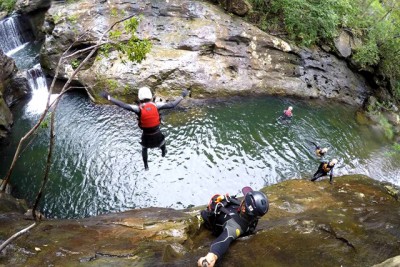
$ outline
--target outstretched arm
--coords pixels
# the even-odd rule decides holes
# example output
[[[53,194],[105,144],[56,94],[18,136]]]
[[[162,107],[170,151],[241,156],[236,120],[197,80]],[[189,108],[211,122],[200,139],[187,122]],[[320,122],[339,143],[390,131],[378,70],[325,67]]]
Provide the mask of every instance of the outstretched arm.
[[[104,92],[101,92],[101,96],[116,105],[127,110],[135,112],[137,114],[139,114],[140,110],[138,106],[136,105],[130,105],[126,103],[112,97],[108,94]]]
[[[189,93],[188,89],[184,89],[182,92],[182,95],[176,99],[172,102],[164,103],[156,103],[158,110],[167,109],[175,108],[188,94]]]

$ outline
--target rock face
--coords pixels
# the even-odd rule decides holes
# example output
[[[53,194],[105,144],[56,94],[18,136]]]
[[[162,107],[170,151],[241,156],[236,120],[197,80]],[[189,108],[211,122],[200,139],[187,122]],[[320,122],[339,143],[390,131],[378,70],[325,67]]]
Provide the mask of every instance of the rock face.
[[[30,88],[28,83],[26,71],[19,72],[15,64],[14,60],[6,55],[0,49],[0,138],[6,137],[10,130],[13,123],[13,117],[9,107],[13,105],[17,101],[25,97],[30,92]]]
[[[338,52],[341,56],[346,58],[350,56],[356,47],[361,45],[361,40],[358,39],[353,36],[352,33],[344,30],[342,30],[337,38],[335,38],[334,43],[336,48]]]
[[[46,9],[50,7],[51,5],[51,0],[17,0],[15,6],[15,10],[19,13],[26,14],[31,12],[35,12],[42,9]]]
[[[13,118],[11,112],[8,107],[10,106],[6,103],[5,99],[13,95],[8,92],[6,92],[11,79],[16,70],[16,66],[14,60],[5,55],[0,48],[0,138],[5,137],[9,131],[13,122]]]
[[[269,196],[270,206],[269,213],[260,220],[255,234],[247,237],[242,237],[232,243],[226,255],[219,261],[218,266],[349,266],[371,266],[386,261],[384,267],[397,266],[400,246],[400,231],[398,227],[400,210],[400,203],[387,192],[384,185],[364,176],[346,176],[337,178],[332,186],[325,179],[314,183],[307,180],[292,180],[261,189]],[[45,220],[6,248],[0,255],[0,265],[11,266],[74,266],[78,265],[91,266],[196,266],[197,259],[206,254],[214,237],[202,227],[196,215],[202,207],[198,207],[190,211],[155,208],[142,209],[76,220]],[[0,240],[4,240],[32,223],[24,219],[22,204],[10,204],[10,198],[2,194],[0,198]]]
[[[104,1],[100,3],[82,1],[69,4],[53,4],[49,10],[45,25],[55,25],[46,28],[47,34],[45,43],[41,52],[41,66],[48,74],[53,75],[60,55],[84,32],[82,39],[75,43],[73,49],[80,49],[92,45],[99,37],[117,18],[111,14],[144,15],[138,30],[139,37],[152,40],[153,47],[146,60],[139,63],[123,63],[114,52],[109,59],[100,57],[77,76],[76,80],[85,86],[92,99],[97,98],[99,90],[104,90],[104,81],[116,84],[111,93],[121,96],[135,96],[138,87],[145,85],[150,86],[159,96],[176,95],[185,87],[192,87],[192,97],[197,98],[231,95],[263,94],[284,95],[309,98],[329,98],[360,106],[371,91],[363,77],[352,72],[343,61],[325,52],[317,50],[311,51],[303,50],[275,37],[265,33],[237,17],[226,14],[220,7],[201,1],[171,0],[169,1],[135,1],[135,3],[113,3]],[[60,78],[68,78],[73,69],[71,63],[62,64]]]
[[[243,16],[247,14],[250,10],[251,9],[251,5],[245,0],[214,0],[214,2],[216,2],[220,4],[225,10],[239,16]]]

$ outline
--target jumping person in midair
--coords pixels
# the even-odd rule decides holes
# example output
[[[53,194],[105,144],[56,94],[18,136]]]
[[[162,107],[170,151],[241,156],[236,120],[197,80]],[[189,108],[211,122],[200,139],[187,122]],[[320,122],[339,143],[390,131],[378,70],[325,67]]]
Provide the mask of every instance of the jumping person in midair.
[[[138,125],[143,131],[141,138],[142,154],[145,170],[149,170],[148,163],[148,148],[161,148],[163,158],[166,154],[167,150],[166,149],[165,137],[160,128],[161,118],[160,120],[159,110],[166,109],[170,109],[174,108],[188,95],[189,91],[186,89],[183,90],[181,96],[176,99],[172,102],[165,103],[163,102],[152,102],[152,93],[148,87],[141,87],[138,92],[139,105],[131,105],[123,102],[112,97],[107,92],[102,92],[101,96],[110,101],[114,104],[127,110],[134,112],[138,117]]]

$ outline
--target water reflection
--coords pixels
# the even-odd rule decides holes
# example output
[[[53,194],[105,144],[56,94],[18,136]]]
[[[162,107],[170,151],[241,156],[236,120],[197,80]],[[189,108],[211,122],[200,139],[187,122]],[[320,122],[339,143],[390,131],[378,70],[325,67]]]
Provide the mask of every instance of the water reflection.
[[[190,107],[182,107],[164,112],[162,129],[167,137],[167,156],[162,159],[160,150],[149,150],[149,171],[144,171],[139,142],[141,132],[137,126],[134,114],[114,106],[101,106],[92,104],[84,93],[72,92],[62,97],[56,116],[56,145],[51,173],[42,207],[50,217],[81,217],[134,208],[154,206],[179,208],[205,204],[212,193],[238,192],[241,187],[249,185],[257,189],[283,180],[310,178],[319,165],[310,140],[330,147],[328,158],[336,157],[340,160],[335,169],[337,175],[356,173],[366,174],[374,178],[399,184],[399,157],[387,155],[388,145],[382,136],[363,126],[357,125],[354,120],[354,108],[338,104],[325,105],[321,103],[268,97],[226,100],[218,102],[207,102]],[[35,196],[42,178],[48,143],[48,129],[42,129],[30,146],[25,150],[18,163],[12,181],[19,196],[32,200]],[[275,120],[287,105],[294,106],[294,118],[290,125],[277,124]],[[23,118],[16,120],[14,138],[18,138],[32,122]],[[3,162],[10,162],[13,148],[12,141],[10,146],[0,153]]]

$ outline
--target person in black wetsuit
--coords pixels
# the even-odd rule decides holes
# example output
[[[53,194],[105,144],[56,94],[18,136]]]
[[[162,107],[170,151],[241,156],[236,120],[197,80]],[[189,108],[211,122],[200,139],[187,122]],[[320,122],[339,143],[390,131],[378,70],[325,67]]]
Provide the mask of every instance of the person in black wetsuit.
[[[330,178],[330,181],[329,181],[332,185],[333,181],[333,169],[336,163],[337,163],[337,159],[333,159],[330,161],[322,161],[319,166],[317,171],[316,172],[313,176],[311,180],[312,181],[314,181],[323,176],[325,176],[329,174]]]
[[[323,149],[322,147],[318,145],[314,142],[311,141],[311,142],[315,147],[315,152],[318,157],[323,158],[327,152],[328,150],[328,148],[324,147]]]
[[[139,105],[131,105],[123,102],[112,97],[107,92],[102,92],[101,96],[115,104],[138,115],[138,125],[143,131],[141,138],[142,154],[145,170],[148,170],[148,148],[161,148],[163,158],[166,154],[167,150],[166,151],[165,137],[160,128],[161,118],[160,120],[159,110],[166,109],[171,109],[177,106],[181,102],[183,98],[187,96],[189,92],[187,89],[184,89],[181,96],[172,102],[152,102],[152,93],[148,87],[141,87],[138,92],[138,96],[140,103]]]
[[[241,202],[234,197],[230,197],[226,195],[214,205],[210,204],[206,210],[201,211],[201,216],[204,221],[204,226],[208,229],[212,231],[213,235],[218,236],[212,243],[209,251],[206,256],[202,257],[198,260],[198,266],[205,267],[203,266],[213,267],[218,259],[220,259],[228,249],[231,242],[238,238],[238,237],[250,234],[254,232],[259,219],[267,213],[269,208],[269,201],[265,194],[259,191],[254,191],[249,187],[244,187],[242,190],[244,198]]]

